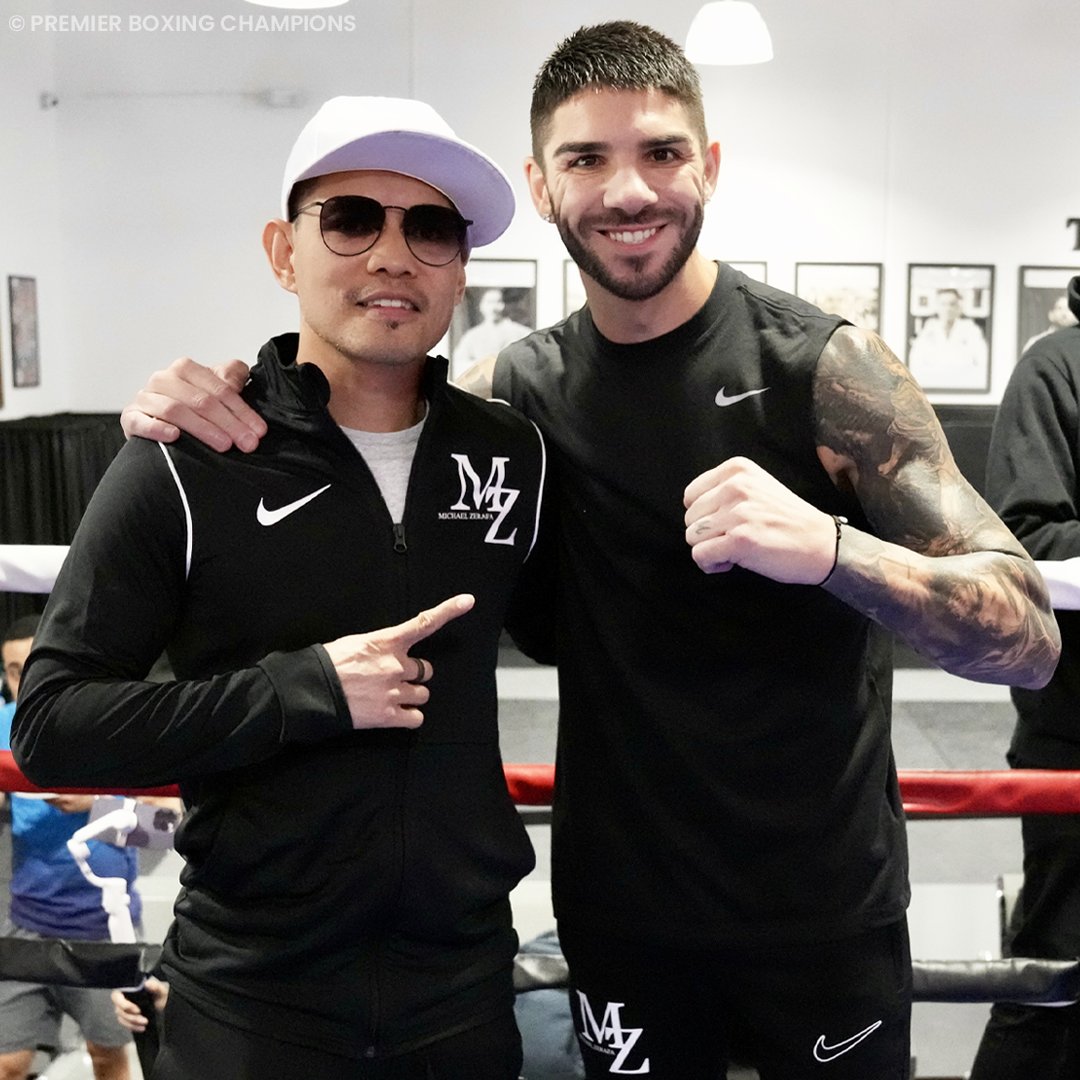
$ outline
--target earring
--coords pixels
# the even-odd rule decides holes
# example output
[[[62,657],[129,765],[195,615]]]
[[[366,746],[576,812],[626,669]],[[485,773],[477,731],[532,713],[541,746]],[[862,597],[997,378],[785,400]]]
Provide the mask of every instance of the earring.
[[[554,217],[552,213],[549,212],[543,215],[543,220],[548,223],[554,223]]]

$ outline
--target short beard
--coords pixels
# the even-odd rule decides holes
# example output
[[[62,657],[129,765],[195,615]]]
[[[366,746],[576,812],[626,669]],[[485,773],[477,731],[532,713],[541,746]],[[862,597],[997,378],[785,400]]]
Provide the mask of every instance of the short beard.
[[[554,215],[556,226],[568,252],[581,271],[608,292],[620,299],[632,301],[642,301],[656,296],[671,283],[689,259],[697,244],[704,218],[704,207],[700,203],[695,207],[693,217],[683,233],[682,241],[659,270],[651,277],[642,276],[646,260],[631,257],[625,260],[634,276],[628,281],[614,276],[595,252],[588,248],[555,211]],[[631,218],[626,227],[633,227]]]

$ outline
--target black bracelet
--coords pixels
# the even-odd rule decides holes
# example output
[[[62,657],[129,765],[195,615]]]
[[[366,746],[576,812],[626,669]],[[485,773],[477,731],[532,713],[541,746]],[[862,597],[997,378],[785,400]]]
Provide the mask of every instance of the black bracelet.
[[[848,518],[833,514],[831,516],[834,522],[836,534],[835,542],[834,559],[831,567],[828,573],[825,577],[818,585],[823,586],[829,581],[837,567],[841,537],[841,526],[848,523]]]

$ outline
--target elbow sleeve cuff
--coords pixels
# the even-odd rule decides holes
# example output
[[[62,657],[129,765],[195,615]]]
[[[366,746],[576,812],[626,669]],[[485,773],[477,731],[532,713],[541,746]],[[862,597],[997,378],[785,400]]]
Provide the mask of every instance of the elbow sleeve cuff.
[[[281,712],[281,742],[313,742],[339,735],[352,730],[351,717],[338,679],[326,651],[318,644],[298,651],[271,653],[258,664],[273,686]]]

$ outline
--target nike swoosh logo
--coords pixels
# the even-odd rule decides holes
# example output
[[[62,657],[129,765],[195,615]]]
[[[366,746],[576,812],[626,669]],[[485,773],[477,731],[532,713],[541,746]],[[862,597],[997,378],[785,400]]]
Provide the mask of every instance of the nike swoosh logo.
[[[323,487],[297,500],[279,508],[271,510],[266,507],[263,499],[261,499],[257,510],[257,521],[264,526],[271,526],[278,523],[326,491],[332,485],[328,484]]]
[[[737,394],[731,395],[726,394],[726,387],[722,387],[715,396],[715,404],[720,407],[730,406],[747,398],[766,392],[768,387],[752,390]]]
[[[827,1045],[824,1036],[819,1036],[813,1050],[813,1056],[818,1062],[826,1063],[838,1058],[853,1048],[868,1037],[882,1025],[882,1021],[878,1020],[860,1032],[845,1040],[831,1046]]]

